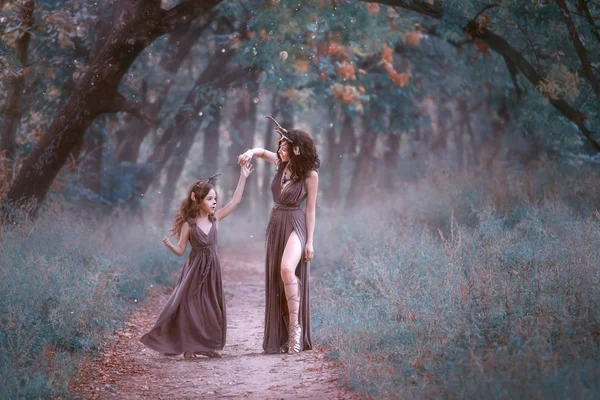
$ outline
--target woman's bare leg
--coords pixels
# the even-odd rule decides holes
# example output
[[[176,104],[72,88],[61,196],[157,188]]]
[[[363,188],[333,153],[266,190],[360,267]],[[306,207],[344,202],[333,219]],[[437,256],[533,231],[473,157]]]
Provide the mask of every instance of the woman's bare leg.
[[[294,229],[289,237],[282,257],[281,266],[281,278],[283,282],[289,314],[288,331],[289,338],[288,343],[288,353],[296,353],[301,351],[301,329],[299,323],[300,291],[299,285],[300,281],[295,274],[295,270],[301,258],[302,252],[302,248],[300,240]]]

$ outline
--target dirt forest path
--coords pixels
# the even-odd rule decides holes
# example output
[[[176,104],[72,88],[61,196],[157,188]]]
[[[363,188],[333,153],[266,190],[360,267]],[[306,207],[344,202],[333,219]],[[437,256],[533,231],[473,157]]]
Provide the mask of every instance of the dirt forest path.
[[[227,341],[220,360],[203,358],[190,360],[180,357],[164,357],[142,345],[138,340],[141,335],[149,330],[167,300],[171,290],[162,289],[153,291],[139,308],[131,313],[125,326],[109,338],[101,353],[82,363],[79,373],[71,385],[73,398],[82,399],[284,399],[345,399],[355,397],[337,385],[337,369],[334,364],[326,360],[323,352],[317,348],[313,350],[295,355],[262,355],[262,345],[264,310],[264,266],[263,243],[234,248],[220,248],[220,254],[226,300],[228,324]]]

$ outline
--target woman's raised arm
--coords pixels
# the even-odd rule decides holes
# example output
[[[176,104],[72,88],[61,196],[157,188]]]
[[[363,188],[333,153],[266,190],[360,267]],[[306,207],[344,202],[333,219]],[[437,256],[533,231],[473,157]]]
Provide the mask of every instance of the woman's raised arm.
[[[268,150],[261,148],[254,148],[248,150],[244,153],[238,156],[238,164],[241,166],[246,165],[254,157],[260,158],[277,165],[278,161],[277,154]]]

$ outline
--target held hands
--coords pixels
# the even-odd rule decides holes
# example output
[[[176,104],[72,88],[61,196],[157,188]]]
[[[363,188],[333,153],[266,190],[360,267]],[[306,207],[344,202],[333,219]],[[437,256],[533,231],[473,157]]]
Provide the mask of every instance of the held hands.
[[[248,150],[244,153],[238,156],[238,164],[241,166],[245,166],[243,165],[249,164],[253,157],[253,152],[250,148],[250,150]]]
[[[314,256],[314,251],[312,242],[307,242],[305,246],[305,262],[308,262],[312,260]]]
[[[248,178],[248,177],[254,169],[254,167],[249,161],[244,164],[240,164],[241,166],[240,174],[244,179]]]

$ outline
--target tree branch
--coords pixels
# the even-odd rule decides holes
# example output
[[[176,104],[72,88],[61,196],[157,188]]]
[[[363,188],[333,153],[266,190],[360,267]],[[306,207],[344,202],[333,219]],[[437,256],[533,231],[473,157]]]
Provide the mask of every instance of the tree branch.
[[[430,16],[437,19],[442,19],[443,15],[443,11],[442,4],[441,0],[434,0],[433,5],[428,2],[420,0],[414,0],[409,2],[402,0],[361,0],[370,3],[377,3],[410,10],[415,11],[422,14]]]
[[[141,105],[133,102],[127,99],[119,93],[116,94],[115,101],[111,102],[105,112],[110,113],[122,112],[126,112],[130,113],[138,118],[148,125],[155,128],[160,126],[160,121],[156,120],[148,108]]]
[[[506,61],[511,63],[536,87],[540,84],[541,78],[536,69],[513,47],[503,38],[486,28],[482,28],[474,21],[460,28],[465,32],[488,44],[490,48],[504,57]],[[443,9],[439,0],[434,0],[434,4],[430,4],[422,0],[414,0],[410,3],[400,0],[361,0],[366,2],[370,2],[396,6],[410,10],[439,19],[443,19]],[[585,127],[586,115],[574,109],[563,99],[556,99],[550,98],[549,101],[556,109],[568,119],[576,124],[582,133],[591,143],[598,152],[600,152],[600,143],[596,140],[591,132]]]
[[[518,99],[520,99],[522,95],[522,94],[517,78],[518,71],[514,64],[511,62],[505,57],[503,57],[509,71],[515,90]]]
[[[537,88],[542,79],[533,66],[504,39],[486,29],[485,28],[479,38],[484,41],[494,50],[503,56],[508,63],[512,63],[518,70],[522,72],[527,79]],[[594,138],[592,134],[585,126],[586,115],[573,108],[564,100],[559,98],[549,98],[549,102],[560,112],[571,121],[577,125],[582,133],[592,144],[596,150],[600,152],[600,143]]]
[[[498,3],[493,3],[486,6],[475,15],[472,19],[472,21],[476,21],[480,16],[488,10],[497,7],[501,5]]]
[[[593,34],[597,39],[600,44],[600,34],[598,31],[597,27],[585,0],[580,0],[579,3],[579,8],[583,11],[586,18],[591,27],[591,30]]]
[[[162,34],[170,32],[180,28],[184,26],[194,19],[208,12],[218,5],[223,0],[183,0],[181,3],[168,10],[164,10],[164,16],[159,30],[159,34]]]
[[[566,25],[568,29],[583,67],[584,74],[590,83],[599,101],[600,101],[600,84],[596,79],[593,73],[587,54],[585,47],[581,41],[575,26],[571,18],[569,10],[564,0],[555,0],[563,16]]]

